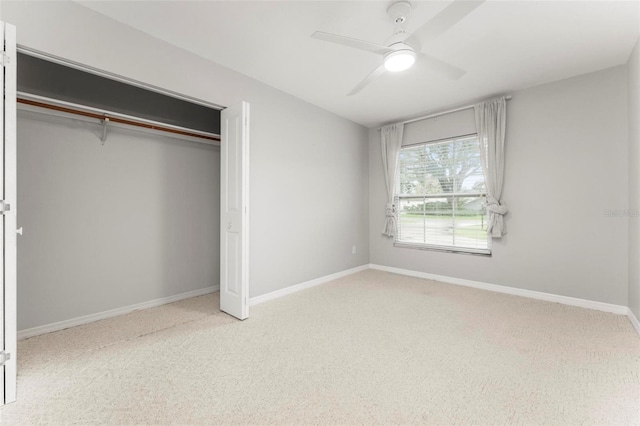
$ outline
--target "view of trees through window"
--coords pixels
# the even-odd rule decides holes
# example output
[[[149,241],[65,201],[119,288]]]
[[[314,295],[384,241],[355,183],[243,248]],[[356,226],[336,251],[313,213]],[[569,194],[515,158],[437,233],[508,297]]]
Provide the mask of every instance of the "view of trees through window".
[[[488,248],[485,183],[480,160],[479,142],[476,135],[454,139],[405,147],[401,148],[396,193],[396,204],[398,208],[398,229],[397,242],[422,245],[485,250]]]

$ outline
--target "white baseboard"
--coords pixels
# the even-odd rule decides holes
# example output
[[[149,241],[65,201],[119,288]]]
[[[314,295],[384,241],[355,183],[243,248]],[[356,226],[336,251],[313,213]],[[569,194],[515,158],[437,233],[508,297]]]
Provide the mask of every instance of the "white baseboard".
[[[631,310],[629,307],[628,310],[627,315],[631,323],[638,334],[640,335],[640,323],[638,319],[635,315]]]
[[[404,275],[433,280],[446,283],[476,288],[496,292],[552,302],[591,309],[622,315],[628,315],[629,309],[625,306],[612,304],[559,295],[492,284],[427,273],[398,268],[373,264],[370,264],[371,269],[379,270]]]
[[[370,265],[367,264],[357,267],[332,274],[294,285],[269,293],[263,295],[250,298],[249,303],[250,306],[256,305],[264,302],[278,298],[310,288],[331,281],[365,270],[369,269]]]
[[[18,331],[17,336],[18,340],[20,340],[39,335],[61,330],[72,327],[104,319],[129,313],[138,310],[151,308],[178,301],[219,291],[219,285],[170,296],[123,307],[71,319],[45,325],[22,330]]]
[[[504,286],[404,269],[374,264],[368,264],[321,277],[256,297],[250,298],[249,302],[251,306],[282,297],[362,271],[371,269],[458,285],[541,300],[628,316],[635,330],[640,334],[640,323],[629,307],[546,293]],[[94,314],[18,331],[17,336],[19,340],[84,324],[132,312],[137,310],[155,307],[170,303],[219,291],[219,285],[183,293]]]

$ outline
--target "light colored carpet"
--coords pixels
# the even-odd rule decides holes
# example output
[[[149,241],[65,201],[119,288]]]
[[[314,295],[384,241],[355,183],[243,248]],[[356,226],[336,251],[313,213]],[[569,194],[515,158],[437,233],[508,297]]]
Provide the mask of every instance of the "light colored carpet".
[[[413,424],[640,424],[640,340],[626,317],[374,271],[366,271],[251,308],[251,317],[241,323],[218,311],[217,293],[25,340],[19,343],[18,402],[0,409],[1,424]]]

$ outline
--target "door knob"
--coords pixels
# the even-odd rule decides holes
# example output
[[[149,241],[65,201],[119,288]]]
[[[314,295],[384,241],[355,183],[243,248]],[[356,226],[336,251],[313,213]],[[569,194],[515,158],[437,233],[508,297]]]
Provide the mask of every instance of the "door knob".
[[[22,236],[23,234],[23,227],[21,227],[17,229],[16,232],[18,234]]]

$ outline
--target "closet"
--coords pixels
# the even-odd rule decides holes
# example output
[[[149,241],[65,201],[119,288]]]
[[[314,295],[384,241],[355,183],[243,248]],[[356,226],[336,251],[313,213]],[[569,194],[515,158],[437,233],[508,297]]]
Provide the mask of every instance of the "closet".
[[[221,107],[192,98],[23,48],[18,57],[18,226],[24,230],[18,241],[18,337],[23,338],[87,321],[99,314],[153,301],[212,292],[220,282],[220,139]]]

